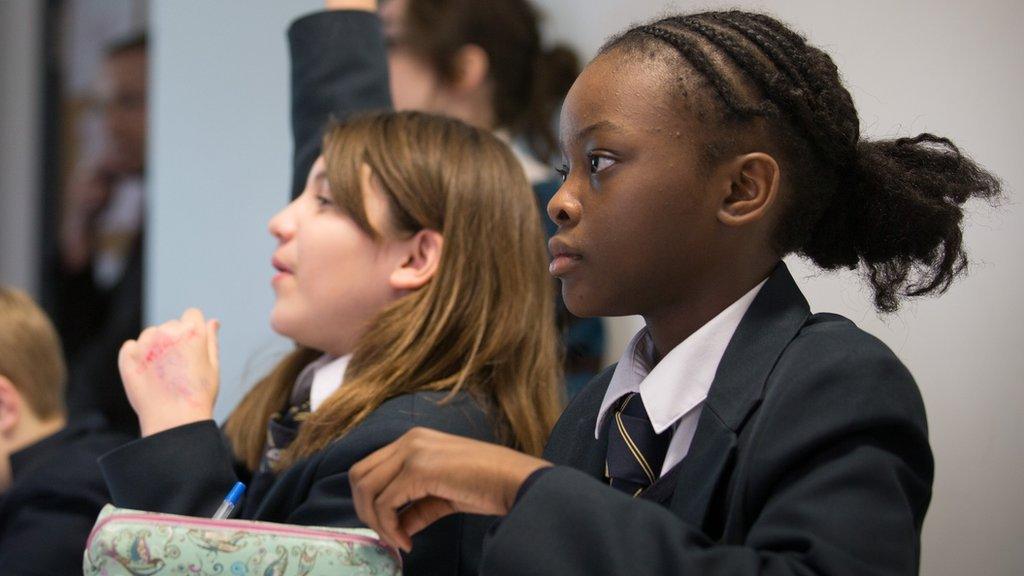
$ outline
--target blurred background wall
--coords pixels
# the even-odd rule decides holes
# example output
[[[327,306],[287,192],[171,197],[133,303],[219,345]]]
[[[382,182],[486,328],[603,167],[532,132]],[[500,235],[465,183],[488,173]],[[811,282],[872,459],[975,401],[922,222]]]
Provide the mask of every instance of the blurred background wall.
[[[34,224],[40,217],[40,205],[37,192],[41,166],[40,113],[39,99],[42,92],[42,2],[0,2],[0,135],[0,206],[0,281],[18,286],[35,294],[38,289],[38,267],[39,253],[38,238]]]
[[[864,2],[793,0],[736,3],[663,1],[540,0],[549,39],[568,41],[588,59],[609,34],[666,12],[729,6],[769,11],[797,27],[833,56],[854,96],[865,136],[914,135],[925,130],[947,136],[1004,179],[1009,200],[999,207],[971,206],[966,235],[972,273],[942,297],[907,305],[897,316],[878,317],[854,273],[822,274],[797,260],[789,263],[814,308],[842,313],[889,344],[916,375],[927,405],[937,466],[934,500],[925,524],[923,574],[1024,574],[1024,447],[1024,352],[1024,309],[1022,305],[1024,218],[1016,193],[1024,183],[1024,164],[1017,159],[1024,112],[1018,103],[1024,84],[1018,60],[1024,44],[1018,33],[1024,22],[1024,4],[1013,0]],[[148,12],[152,29],[146,315],[149,322],[161,322],[194,305],[222,320],[222,391],[216,414],[223,419],[247,388],[289,345],[270,331],[267,320],[272,300],[270,255],[274,245],[265,221],[287,201],[291,150],[288,123],[288,69],[285,31],[290,20],[320,5],[312,0],[180,1],[153,2]],[[35,289],[33,218],[37,136],[30,120],[37,114],[38,75],[30,49],[38,45],[39,11],[35,2],[0,2],[0,254],[0,281]],[[636,318],[612,320],[609,360],[613,362],[640,322]]]

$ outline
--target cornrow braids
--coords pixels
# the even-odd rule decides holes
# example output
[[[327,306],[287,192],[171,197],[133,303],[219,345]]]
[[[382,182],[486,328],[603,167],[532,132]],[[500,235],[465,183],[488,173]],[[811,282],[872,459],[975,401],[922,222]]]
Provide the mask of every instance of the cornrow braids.
[[[737,17],[736,12],[724,12],[720,13],[706,13],[701,16],[713,22],[728,26],[755,44],[793,83],[798,84],[801,90],[808,90],[809,88],[805,80],[806,72],[799,69],[787,50],[793,50],[791,46],[783,45],[787,42],[777,35],[770,28],[763,28],[756,22],[747,22],[745,27],[743,21]]]
[[[740,118],[749,118],[762,115],[761,111],[744,105],[737,99],[735,92],[724,77],[716,73],[713,65],[707,55],[682,35],[656,25],[642,26],[638,30],[644,34],[660,40],[673,47],[711,83],[719,96],[727,105],[730,111]]]
[[[860,138],[859,114],[832,58],[771,16],[732,10],[670,17],[632,28],[608,41],[599,54],[622,48],[646,53],[655,42],[673,49],[715,92],[710,103],[720,111],[719,120],[706,132],[723,142],[735,141],[737,133],[751,130],[753,120],[766,121],[766,134],[779,151],[786,185],[773,241],[779,256],[797,252],[824,269],[859,268],[874,290],[876,308],[884,312],[895,311],[904,297],[944,292],[969,266],[963,243],[963,203],[972,198],[995,200],[1003,194],[999,179],[976,164],[947,139],[929,134],[893,140],[868,141]]]
[[[792,125],[834,165],[843,166],[851,163],[859,131],[847,128],[859,124],[851,99],[846,96],[851,105],[844,110],[832,111],[819,104],[820,94],[818,90],[805,90],[807,72],[794,67],[789,70],[798,76],[788,77],[775,59],[784,53],[780,50],[760,50],[758,44],[746,38],[752,34],[751,27],[737,24],[734,11],[731,18],[716,26],[706,24],[703,20],[713,18],[713,14],[700,14],[678,20],[678,24],[698,34],[727,56],[746,78],[754,83],[764,92],[767,102],[763,106],[777,107],[787,115]],[[832,84],[842,92],[847,92],[838,81],[838,73],[834,70]],[[834,118],[822,118],[823,114],[831,114]],[[827,94],[833,90],[821,90]],[[842,116],[847,116],[844,123]]]

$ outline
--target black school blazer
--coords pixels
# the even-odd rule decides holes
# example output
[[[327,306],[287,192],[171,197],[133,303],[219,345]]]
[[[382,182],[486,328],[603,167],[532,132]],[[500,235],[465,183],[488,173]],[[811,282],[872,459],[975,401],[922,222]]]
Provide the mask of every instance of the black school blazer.
[[[780,264],[744,316],[724,355],[706,401],[689,454],[678,467],[674,490],[665,506],[634,498],[609,487],[602,481],[607,438],[593,438],[597,413],[613,372],[608,368],[575,398],[555,426],[544,457],[559,465],[538,476],[486,543],[481,573],[491,575],[812,575],[901,575],[918,573],[921,525],[930,499],[933,469],[923,404],[915,382],[904,366],[884,344],[838,315],[812,313],[784,264]]]
[[[236,463],[227,442],[212,420],[181,426],[132,442],[100,458],[100,465],[114,504],[120,507],[204,517],[211,517],[237,479],[250,486],[234,517],[300,525],[362,527],[354,509],[348,475],[351,466],[374,451],[394,441],[412,427],[421,426],[489,442],[496,442],[491,420],[467,393],[460,393],[444,405],[439,403],[449,392],[421,392],[397,397],[382,404],[351,432],[312,457],[278,474],[258,473],[251,479]],[[413,537],[413,552],[403,556],[406,575],[476,575],[484,533],[494,518],[455,514],[440,521]]]

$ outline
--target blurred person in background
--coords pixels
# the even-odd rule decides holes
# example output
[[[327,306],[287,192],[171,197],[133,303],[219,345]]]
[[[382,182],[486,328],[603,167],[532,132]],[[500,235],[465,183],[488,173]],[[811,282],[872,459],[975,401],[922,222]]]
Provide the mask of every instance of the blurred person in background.
[[[141,328],[142,298],[142,241],[144,224],[147,93],[147,38],[136,34],[111,44],[106,50],[98,99],[103,121],[104,141],[99,157],[86,161],[75,170],[62,196],[59,232],[59,264],[56,315],[57,325],[65,343],[69,364],[68,404],[71,418],[100,413],[114,429],[137,432],[137,422],[122,389],[117,370],[117,352],[122,342],[135,336]]]
[[[97,462],[99,456],[129,440],[127,435],[104,431],[102,418],[95,415],[68,424],[64,400],[66,372],[59,339],[51,322],[33,301],[23,293],[0,285],[0,575],[80,573],[85,542],[101,507],[110,499]]]

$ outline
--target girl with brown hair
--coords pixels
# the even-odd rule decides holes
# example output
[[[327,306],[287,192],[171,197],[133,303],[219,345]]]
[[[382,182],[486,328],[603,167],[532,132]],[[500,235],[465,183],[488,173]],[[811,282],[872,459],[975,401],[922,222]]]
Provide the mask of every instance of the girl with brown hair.
[[[295,194],[317,153],[315,137],[302,137],[319,133],[328,117],[344,118],[350,111],[389,108],[444,114],[491,131],[511,146],[531,185],[549,236],[556,230],[541,213],[561,182],[550,164],[557,150],[553,119],[578,70],[577,56],[563,45],[545,46],[541,41],[538,14],[528,0],[388,0],[381,2],[378,19],[376,0],[326,0],[327,11],[312,14],[295,21],[290,30],[294,126],[299,140],[308,144],[296,149]],[[599,370],[606,341],[601,318],[579,318],[569,313],[553,288],[563,342],[566,385],[570,397]]]
[[[358,526],[348,487],[349,466],[417,425],[539,453],[559,409],[559,375],[556,339],[541,229],[529,187],[511,152],[495,136],[457,121],[419,113],[382,113],[354,119],[328,129],[321,158],[312,167],[304,192],[269,222],[278,243],[273,259],[276,300],[270,319],[276,331],[295,340],[299,347],[253,388],[229,418],[224,430],[229,448],[211,418],[218,386],[216,321],[191,308],[179,319],[148,329],[121,349],[120,366],[125,387],[139,420],[144,438],[104,457],[102,464],[115,503],[124,507],[209,516],[237,478],[250,483],[239,514],[245,518],[310,525]],[[425,533],[415,553],[406,556],[406,573],[475,574],[486,518],[462,516]]]

